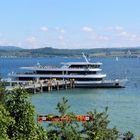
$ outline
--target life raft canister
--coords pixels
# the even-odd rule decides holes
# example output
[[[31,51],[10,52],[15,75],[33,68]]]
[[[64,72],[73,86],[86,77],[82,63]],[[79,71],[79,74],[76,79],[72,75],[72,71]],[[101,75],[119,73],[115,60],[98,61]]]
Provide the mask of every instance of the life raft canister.
[[[93,116],[85,115],[76,115],[74,120],[72,120],[72,117],[68,116],[57,116],[50,115],[46,116],[38,116],[37,119],[38,122],[48,121],[57,122],[61,122],[65,121],[63,122],[76,121],[85,122],[89,121],[93,121],[94,117]]]

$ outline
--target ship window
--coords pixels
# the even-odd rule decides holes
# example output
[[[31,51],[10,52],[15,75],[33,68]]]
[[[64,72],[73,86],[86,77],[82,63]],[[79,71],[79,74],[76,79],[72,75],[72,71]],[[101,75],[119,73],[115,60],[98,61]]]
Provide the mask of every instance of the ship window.
[[[33,80],[33,77],[19,77],[18,80],[23,81]]]
[[[95,74],[98,72],[94,71],[69,71],[68,74],[72,74],[77,75],[75,74],[80,75],[93,74]]]
[[[89,67],[86,65],[71,65],[70,68],[84,68],[84,69]]]
[[[101,66],[98,64],[92,64],[88,65],[87,64],[83,65],[70,65],[69,69],[70,68],[85,68],[83,69],[92,68],[99,68]]]
[[[62,71],[36,71],[37,74],[62,74]]]
[[[120,84],[118,83],[114,84],[117,86]]]
[[[101,66],[99,65],[90,65],[89,68],[99,68]]]
[[[101,78],[75,78],[75,80],[80,81],[101,81],[103,79]]]

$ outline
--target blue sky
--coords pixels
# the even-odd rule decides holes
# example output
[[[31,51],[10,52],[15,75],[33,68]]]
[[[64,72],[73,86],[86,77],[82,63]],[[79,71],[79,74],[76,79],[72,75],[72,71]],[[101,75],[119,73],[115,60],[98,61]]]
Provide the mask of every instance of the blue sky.
[[[111,47],[131,47],[140,46],[140,0],[1,0],[0,3],[0,45],[14,45],[25,48],[38,48],[47,46],[57,48],[88,48]]]

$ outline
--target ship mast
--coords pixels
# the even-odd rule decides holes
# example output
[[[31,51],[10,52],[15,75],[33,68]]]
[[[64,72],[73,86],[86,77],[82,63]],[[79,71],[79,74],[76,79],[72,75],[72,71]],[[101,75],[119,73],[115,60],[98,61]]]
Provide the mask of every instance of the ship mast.
[[[82,52],[84,59],[85,57],[85,60],[88,64],[89,62],[85,54],[83,53]]]

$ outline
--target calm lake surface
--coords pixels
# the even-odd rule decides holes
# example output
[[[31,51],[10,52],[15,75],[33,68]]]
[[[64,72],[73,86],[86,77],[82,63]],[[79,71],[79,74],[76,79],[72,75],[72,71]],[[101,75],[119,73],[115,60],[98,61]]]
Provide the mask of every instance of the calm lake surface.
[[[109,117],[111,121],[110,125],[111,127],[116,126],[120,131],[124,132],[129,130],[133,132],[137,137],[140,136],[140,58],[121,58],[117,61],[113,58],[93,58],[89,61],[94,62],[101,62],[104,64],[100,67],[103,69],[102,73],[107,73],[107,79],[127,79],[126,88],[114,89],[91,89],[93,88],[85,89],[72,89],[56,91],[49,93],[48,92],[34,95],[32,95],[32,101],[36,108],[37,112],[41,115],[45,115],[51,113],[57,113],[55,108],[57,103],[63,98],[61,97],[67,97],[71,106],[70,110],[78,114],[85,114],[87,112],[96,108],[99,111],[103,111],[106,106],[110,107],[109,108],[108,113],[109,113]],[[36,65],[38,61],[42,65],[59,65],[63,62],[68,62],[85,61],[81,58],[0,58],[0,72],[2,77],[6,78],[8,73],[21,71],[18,67]]]

